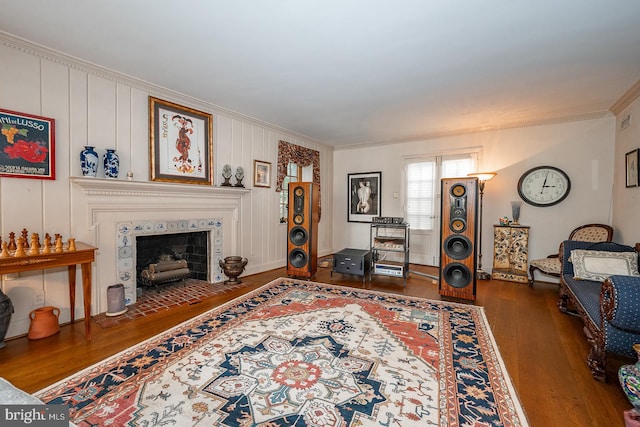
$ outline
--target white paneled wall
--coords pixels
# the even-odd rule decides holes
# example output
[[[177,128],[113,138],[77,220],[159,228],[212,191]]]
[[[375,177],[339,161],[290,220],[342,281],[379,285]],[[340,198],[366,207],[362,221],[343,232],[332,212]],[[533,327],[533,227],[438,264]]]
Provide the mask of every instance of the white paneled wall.
[[[252,190],[241,196],[238,227],[239,237],[234,254],[249,258],[245,275],[284,266],[286,262],[286,227],[278,222],[278,195],[275,191],[275,175],[277,168],[277,146],[280,139],[319,151],[321,156],[322,202],[324,215],[319,226],[319,254],[324,255],[332,252],[332,229],[333,149],[286,130],[157,86],[103,69],[0,33],[0,108],[54,118],[56,122],[56,181],[31,179],[0,178],[0,235],[5,240],[11,230],[17,233],[24,228],[37,233],[61,233],[64,238],[72,237],[95,245],[96,225],[88,210],[82,192],[69,178],[81,176],[79,153],[85,145],[93,145],[101,156],[107,148],[116,148],[120,156],[120,180],[126,180],[126,171],[133,171],[134,181],[149,181],[148,100],[149,95],[211,113],[214,117],[214,181],[217,186],[221,181],[220,170],[226,162],[234,167],[241,166],[245,169],[244,185]],[[70,319],[66,269],[22,273],[17,277],[2,277],[1,288],[13,301],[15,308],[7,337],[26,334],[29,324],[29,313],[37,307],[34,302],[36,296],[45,294],[45,305],[53,305],[61,309],[60,321],[65,322]],[[272,188],[252,188],[254,159],[272,162]],[[97,267],[94,271],[94,292],[102,286]],[[82,291],[78,277],[77,301],[82,301]],[[79,303],[75,318],[85,317]],[[104,271],[117,266],[101,265],[99,269]],[[98,252],[115,250],[115,248],[100,247]],[[98,178],[104,178],[103,172],[99,171]],[[97,314],[95,304],[92,314]]]

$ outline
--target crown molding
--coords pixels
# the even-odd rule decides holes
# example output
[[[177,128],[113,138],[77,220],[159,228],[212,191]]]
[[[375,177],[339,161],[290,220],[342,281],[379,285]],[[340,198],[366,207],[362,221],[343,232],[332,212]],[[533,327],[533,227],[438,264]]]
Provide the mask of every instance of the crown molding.
[[[282,127],[200,99],[143,80],[99,65],[13,35],[4,31],[0,30],[0,44],[18,51],[92,75],[137,89],[146,92],[150,95],[163,98],[175,103],[181,104],[215,114],[219,114],[257,126],[267,128],[291,138],[302,139],[321,146],[327,146],[307,136]]]
[[[552,118],[543,120],[516,122],[461,129],[443,132],[432,133],[400,140],[369,142],[334,147],[334,151],[348,150],[402,143],[421,142],[435,139],[479,133],[521,128],[570,123],[580,121],[592,120],[613,117],[612,111],[599,111],[590,113]]]
[[[611,106],[609,110],[616,116],[623,112],[626,108],[630,106],[634,101],[640,97],[640,79],[628,90]]]

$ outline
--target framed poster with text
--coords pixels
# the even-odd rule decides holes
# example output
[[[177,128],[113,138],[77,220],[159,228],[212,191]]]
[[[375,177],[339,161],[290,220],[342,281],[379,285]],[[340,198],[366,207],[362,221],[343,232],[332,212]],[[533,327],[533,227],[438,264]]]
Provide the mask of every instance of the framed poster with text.
[[[5,177],[30,178],[55,180],[55,119],[42,117],[24,113],[0,109],[0,176]]]

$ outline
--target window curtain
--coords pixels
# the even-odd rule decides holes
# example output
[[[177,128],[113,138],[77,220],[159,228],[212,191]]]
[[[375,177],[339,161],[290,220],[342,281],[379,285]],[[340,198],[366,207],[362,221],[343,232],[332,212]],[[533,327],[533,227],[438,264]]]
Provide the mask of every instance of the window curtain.
[[[313,183],[317,185],[320,194],[320,153],[318,151],[303,147],[280,140],[278,146],[277,178],[275,192],[282,192],[282,185],[287,172],[287,165],[292,162],[302,167],[313,165]],[[321,217],[321,205],[319,200],[319,217]]]

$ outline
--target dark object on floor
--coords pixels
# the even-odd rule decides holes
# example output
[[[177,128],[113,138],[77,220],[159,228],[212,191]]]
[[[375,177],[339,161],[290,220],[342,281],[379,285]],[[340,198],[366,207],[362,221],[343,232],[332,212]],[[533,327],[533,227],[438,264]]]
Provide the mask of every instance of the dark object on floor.
[[[6,335],[8,329],[12,314],[14,313],[14,307],[10,298],[0,290],[0,348],[5,347],[4,339]]]

